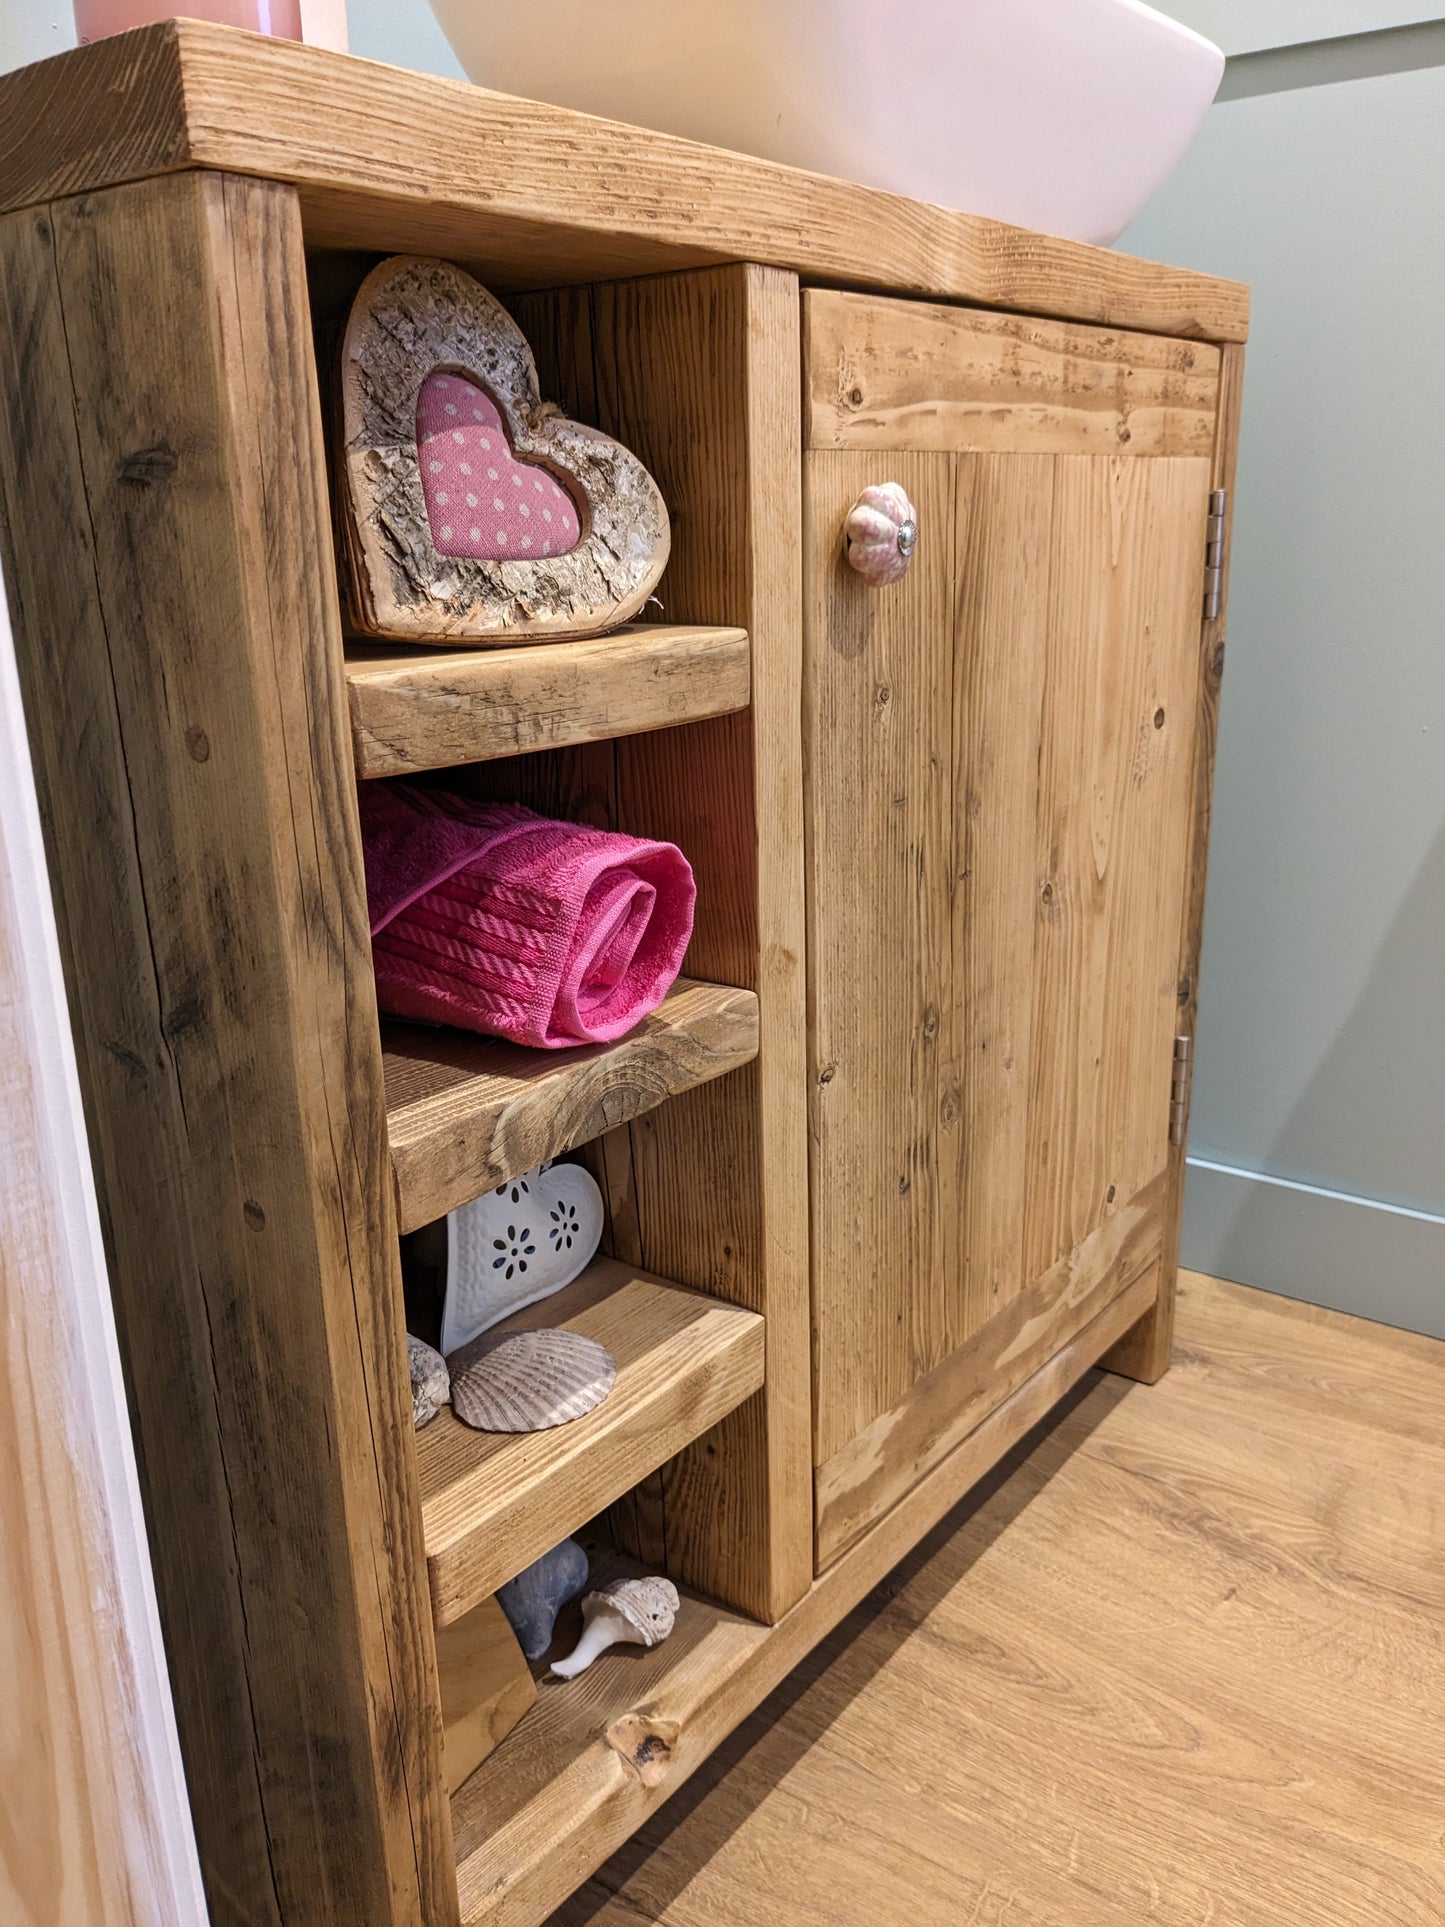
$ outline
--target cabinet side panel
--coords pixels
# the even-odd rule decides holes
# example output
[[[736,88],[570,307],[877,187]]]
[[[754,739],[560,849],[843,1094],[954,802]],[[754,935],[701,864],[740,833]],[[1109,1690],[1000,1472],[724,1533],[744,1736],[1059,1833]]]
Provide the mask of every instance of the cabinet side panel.
[[[367,1926],[457,1918],[432,1637],[425,1602],[381,1078],[298,209],[290,188],[191,173],[83,198],[7,225],[6,311],[23,314],[23,379],[4,382],[6,523],[20,581],[16,626],[177,1711],[208,1892],[216,1919]]]
[[[1214,772],[1226,639],[1228,574],[1232,543],[1227,530],[1219,615],[1201,624],[1199,698],[1196,718],[1190,835],[1177,994],[1177,1033],[1193,1038],[1197,1022],[1199,965],[1204,911]],[[1182,1141],[1169,1148],[1169,1185],[1160,1290],[1154,1309],[1110,1351],[1101,1363],[1119,1374],[1153,1384],[1167,1370],[1172,1350],[1177,1267],[1186,1169],[1186,1144]],[[1242,345],[1222,348],[1216,436],[1212,461],[1211,486],[1228,491],[1228,514],[1232,518],[1239,428],[1246,352]]]

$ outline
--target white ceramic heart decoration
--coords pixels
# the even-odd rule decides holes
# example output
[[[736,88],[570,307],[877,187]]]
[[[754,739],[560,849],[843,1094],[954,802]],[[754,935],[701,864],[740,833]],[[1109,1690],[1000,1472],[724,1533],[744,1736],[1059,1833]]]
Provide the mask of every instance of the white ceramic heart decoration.
[[[440,1349],[448,1356],[502,1319],[563,1289],[579,1275],[596,1253],[605,1221],[601,1193],[589,1173],[578,1165],[540,1166],[450,1213],[447,1222],[447,1263]]]

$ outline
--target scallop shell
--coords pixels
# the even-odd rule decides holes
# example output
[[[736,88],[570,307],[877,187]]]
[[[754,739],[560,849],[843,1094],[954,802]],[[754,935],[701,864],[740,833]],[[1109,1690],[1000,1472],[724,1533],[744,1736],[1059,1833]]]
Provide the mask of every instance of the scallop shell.
[[[583,1601],[583,1632],[571,1655],[552,1664],[551,1673],[568,1680],[587,1670],[599,1655],[615,1644],[639,1644],[650,1649],[663,1641],[673,1631],[680,1598],[672,1581],[659,1577],[620,1579],[588,1594]]]
[[[407,1338],[409,1371],[413,1403],[414,1429],[423,1429],[450,1398],[450,1379],[446,1362],[440,1353],[409,1332]]]
[[[510,1332],[488,1331],[450,1355],[451,1401],[457,1417],[478,1430],[505,1433],[529,1433],[568,1423],[595,1408],[608,1396],[616,1380],[617,1367],[611,1355],[596,1341],[570,1330],[542,1328]]]

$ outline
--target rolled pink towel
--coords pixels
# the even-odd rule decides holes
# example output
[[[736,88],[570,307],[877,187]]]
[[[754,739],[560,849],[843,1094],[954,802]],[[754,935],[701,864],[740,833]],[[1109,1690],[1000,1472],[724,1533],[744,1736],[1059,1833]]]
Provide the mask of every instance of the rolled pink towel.
[[[394,1015],[454,1025],[546,1049],[620,1038],[660,1004],[677,976],[691,935],[696,890],[690,864],[675,846],[540,817],[520,805],[487,804],[401,784],[366,782],[359,788],[373,959],[381,1008]]]

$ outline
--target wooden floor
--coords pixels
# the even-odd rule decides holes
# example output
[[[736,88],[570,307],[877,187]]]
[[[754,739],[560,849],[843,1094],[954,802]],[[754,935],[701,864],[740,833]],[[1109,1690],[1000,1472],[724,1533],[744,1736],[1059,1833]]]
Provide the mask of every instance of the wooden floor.
[[[1087,1927],[1154,1922],[1180,1927],[1438,1927],[1445,1922],[1445,1345],[1186,1274],[1174,1368],[1155,1389],[1094,1375],[1059,1417],[884,1583],[632,1843],[553,1919],[557,1927]]]

